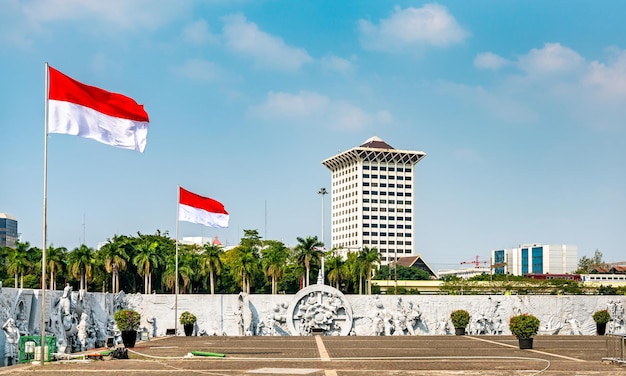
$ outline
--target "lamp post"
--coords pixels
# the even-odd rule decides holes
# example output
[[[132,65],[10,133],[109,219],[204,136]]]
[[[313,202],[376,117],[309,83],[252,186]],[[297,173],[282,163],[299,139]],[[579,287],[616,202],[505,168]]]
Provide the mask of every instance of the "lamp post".
[[[317,192],[322,196],[322,228],[321,232],[322,254],[322,274],[321,272],[322,278],[322,284],[324,280],[324,272],[325,274],[324,265],[325,257],[324,252],[323,254],[325,248],[324,229],[324,196],[328,193],[326,189],[327,188],[319,188],[321,189]]]
[[[327,191],[325,188],[321,188],[318,192],[322,197],[322,224],[321,237],[321,241],[323,244],[323,246],[325,242],[324,235],[324,196],[329,193]]]

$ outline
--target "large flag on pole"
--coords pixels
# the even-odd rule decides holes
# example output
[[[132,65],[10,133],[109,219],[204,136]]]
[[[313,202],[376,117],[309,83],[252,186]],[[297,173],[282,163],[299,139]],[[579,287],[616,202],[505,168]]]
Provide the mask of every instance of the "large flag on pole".
[[[144,108],[131,98],[123,95],[106,91],[96,87],[87,85],[75,80],[53,68],[49,66],[48,121],[48,133],[57,133],[74,135],[95,140],[112,146],[144,152],[149,122],[149,118]]]
[[[201,224],[210,227],[223,228],[228,227],[229,215],[222,204],[216,200],[198,195],[188,191],[179,186],[179,195],[178,220]]]

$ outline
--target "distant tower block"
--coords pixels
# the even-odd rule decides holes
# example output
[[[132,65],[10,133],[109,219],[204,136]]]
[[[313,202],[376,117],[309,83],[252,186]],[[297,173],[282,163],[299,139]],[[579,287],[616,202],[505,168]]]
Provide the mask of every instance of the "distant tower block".
[[[359,146],[333,156],[321,163],[332,171],[331,208],[331,249],[339,249],[344,258],[349,251],[357,251],[365,247],[378,249],[381,256],[382,264],[387,264],[397,258],[415,254],[415,242],[414,231],[415,227],[414,196],[415,177],[413,167],[427,155],[423,151],[400,150],[395,149],[378,137],[372,137]]]

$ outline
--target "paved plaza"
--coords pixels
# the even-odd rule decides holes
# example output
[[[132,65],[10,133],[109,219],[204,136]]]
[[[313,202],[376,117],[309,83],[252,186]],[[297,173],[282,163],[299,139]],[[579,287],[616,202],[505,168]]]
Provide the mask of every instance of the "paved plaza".
[[[340,376],[373,375],[392,376],[415,375],[626,375],[626,367],[618,363],[606,362],[602,358],[615,356],[615,344],[609,337],[593,336],[535,336],[533,350],[519,350],[516,337],[510,336],[400,336],[378,337],[206,337],[170,336],[139,342],[129,352],[129,359],[82,360],[57,361],[39,365],[24,364],[0,368],[0,375],[57,375],[72,376],[96,374],[100,376],[117,375],[148,375],[152,376],[197,374],[219,376],[258,375],[262,376],[281,375]],[[224,355],[223,357],[209,356],[187,356],[192,352],[210,352]],[[95,354],[97,350],[85,354]]]

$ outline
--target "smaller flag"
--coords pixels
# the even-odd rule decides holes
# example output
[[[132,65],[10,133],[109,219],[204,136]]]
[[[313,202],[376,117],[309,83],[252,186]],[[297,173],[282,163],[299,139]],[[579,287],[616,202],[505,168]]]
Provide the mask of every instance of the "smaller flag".
[[[229,214],[221,203],[213,199],[201,196],[188,191],[179,186],[179,195],[178,220],[201,224],[209,227],[224,228],[228,227],[229,218]]]
[[[92,139],[108,145],[143,152],[145,148],[149,122],[149,118],[144,108],[131,98],[123,95],[106,91],[102,89],[79,82],[49,66],[48,116],[48,133],[56,133],[73,135]]]

